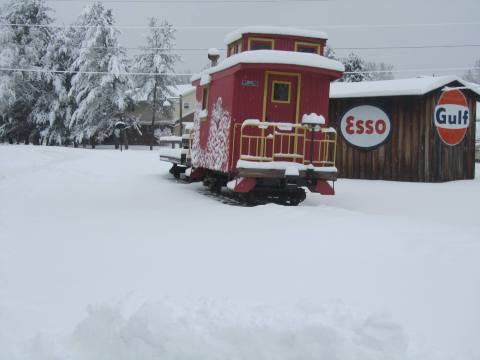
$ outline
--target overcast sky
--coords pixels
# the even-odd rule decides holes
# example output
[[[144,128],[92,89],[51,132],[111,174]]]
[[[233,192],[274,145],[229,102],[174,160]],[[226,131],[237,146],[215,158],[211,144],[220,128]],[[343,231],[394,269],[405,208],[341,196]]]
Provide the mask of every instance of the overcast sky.
[[[276,3],[252,3],[237,1],[221,3],[205,2],[201,0],[186,2],[179,1],[150,3],[139,0],[128,0],[124,3],[105,1],[106,6],[113,9],[118,25],[146,25],[148,16],[155,16],[168,21],[175,26],[223,26],[231,28],[209,29],[177,29],[177,44],[179,48],[194,48],[225,47],[223,40],[225,34],[237,27],[248,25],[274,25],[313,28],[326,31],[329,36],[329,45],[335,48],[398,46],[415,46],[480,44],[480,0],[357,0],[293,1]],[[480,47],[436,49],[408,49],[354,50],[366,59],[391,63],[397,70],[410,69],[430,69],[423,71],[396,74],[396,77],[452,73],[463,74],[463,70],[441,72],[429,70],[435,68],[457,68],[472,67],[476,59],[480,59]],[[55,9],[57,22],[70,24],[89,1],[74,0],[65,2],[51,1],[49,6]],[[179,66],[179,70],[199,71],[207,62],[205,51],[181,51],[184,63]],[[144,29],[122,29],[122,45],[132,47],[141,45]],[[337,56],[346,56],[349,50],[336,50]],[[432,26],[440,23],[457,23],[452,26]],[[364,27],[393,24],[404,26],[380,27]],[[458,25],[458,23],[473,23],[468,25]]]

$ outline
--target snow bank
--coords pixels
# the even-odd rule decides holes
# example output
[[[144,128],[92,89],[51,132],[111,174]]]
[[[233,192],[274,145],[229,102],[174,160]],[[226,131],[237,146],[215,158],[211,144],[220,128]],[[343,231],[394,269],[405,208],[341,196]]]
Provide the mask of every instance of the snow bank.
[[[230,33],[225,36],[225,42],[227,45],[241,38],[245,34],[261,34],[278,35],[295,36],[312,38],[321,39],[328,39],[328,35],[324,32],[311,30],[288,27],[262,26],[246,26],[238,29]]]
[[[306,303],[290,308],[273,308],[264,306],[242,307],[206,300],[187,303],[170,300],[166,300],[156,303],[146,303],[130,315],[124,315],[119,307],[103,305],[89,307],[87,316],[77,327],[61,349],[55,349],[51,341],[36,342],[36,352],[76,360],[124,360],[193,359],[197,360],[292,359],[312,360],[323,359],[349,359],[388,360],[404,359],[407,349],[407,340],[403,330],[399,325],[382,316],[357,316],[340,304],[316,306]],[[40,359],[32,353],[31,359]]]

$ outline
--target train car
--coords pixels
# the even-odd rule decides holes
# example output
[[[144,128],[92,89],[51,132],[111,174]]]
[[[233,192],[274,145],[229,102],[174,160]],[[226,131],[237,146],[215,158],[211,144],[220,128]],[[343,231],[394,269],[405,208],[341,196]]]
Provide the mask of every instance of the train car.
[[[296,206],[305,199],[305,187],[315,194],[334,195],[333,183],[337,177],[337,170],[335,166],[336,144],[336,131],[329,126],[328,114],[330,83],[342,76],[344,69],[342,64],[323,56],[327,38],[324,33],[290,28],[256,27],[246,27],[227,35],[227,58],[217,64],[218,54],[214,51],[208,52],[213,66],[192,78],[192,83],[196,88],[197,106],[191,135],[187,135],[177,161],[173,161],[171,156],[162,158],[174,164],[171,171],[176,176],[185,171],[189,181],[201,181],[213,190],[219,190],[225,186],[239,197],[249,202],[275,201]]]

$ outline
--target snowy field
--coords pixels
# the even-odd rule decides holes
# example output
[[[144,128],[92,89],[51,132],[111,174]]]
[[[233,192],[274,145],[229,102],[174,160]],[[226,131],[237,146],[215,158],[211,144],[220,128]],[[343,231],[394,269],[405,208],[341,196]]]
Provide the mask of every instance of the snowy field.
[[[269,205],[248,208],[227,204],[205,192],[201,185],[177,183],[168,173],[168,165],[158,162],[158,152],[95,150],[0,145],[0,359],[70,360],[177,360],[326,359],[331,360],[480,359],[480,180],[440,184],[425,184],[339,180],[335,198],[310,194],[300,208]]]

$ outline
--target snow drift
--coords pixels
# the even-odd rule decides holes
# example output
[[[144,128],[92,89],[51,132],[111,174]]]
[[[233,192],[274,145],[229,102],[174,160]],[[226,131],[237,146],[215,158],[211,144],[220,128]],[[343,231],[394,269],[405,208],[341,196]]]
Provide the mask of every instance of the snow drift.
[[[103,305],[89,307],[87,316],[61,345],[43,337],[36,337],[28,351],[31,359],[114,360],[194,359],[198,360],[275,359],[302,359],[357,360],[404,359],[407,348],[407,340],[401,327],[383,316],[355,316],[341,304],[317,306],[309,304],[301,304],[289,310],[262,306],[243,308],[229,304],[205,300],[188,303],[178,303],[168,299],[157,303],[146,303],[130,315],[122,314],[120,307]]]

